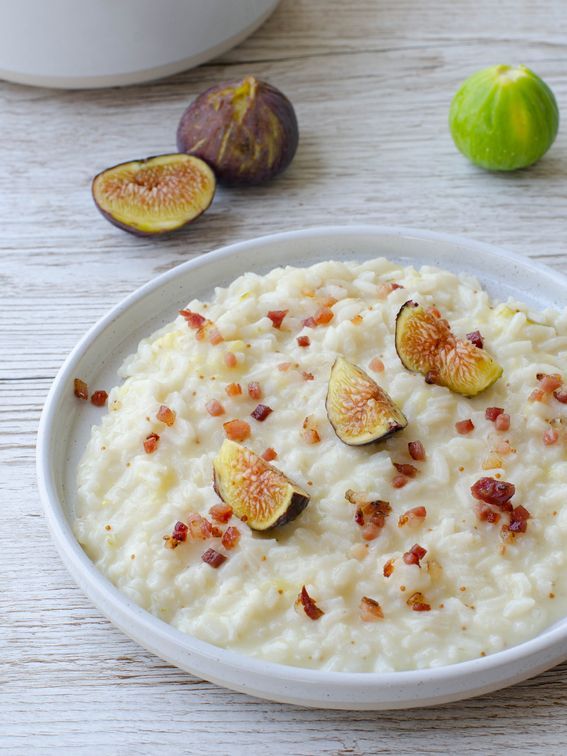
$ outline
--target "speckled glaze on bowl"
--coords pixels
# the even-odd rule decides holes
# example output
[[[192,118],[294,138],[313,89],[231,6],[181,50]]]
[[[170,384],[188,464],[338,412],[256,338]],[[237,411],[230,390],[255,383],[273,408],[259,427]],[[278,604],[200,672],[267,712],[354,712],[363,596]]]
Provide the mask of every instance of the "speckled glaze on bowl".
[[[50,530],[61,556],[73,578],[93,602],[115,625],[145,648],[186,671],[223,686],[266,699],[314,707],[367,710],[408,708],[453,701],[499,689],[540,673],[567,658],[567,619],[557,623],[533,639],[489,656],[457,664],[430,669],[389,673],[342,673],[297,668],[258,660],[208,644],[178,631],[134,604],[99,572],[77,543],[69,523],[74,504],[76,464],[98,415],[95,408],[75,400],[72,390],[73,377],[80,376],[91,385],[110,387],[118,382],[116,371],[125,356],[135,350],[139,340],[173,319],[179,306],[196,297],[207,297],[216,285],[225,285],[245,271],[265,272],[281,264],[307,265],[329,259],[367,259],[383,255],[407,264],[433,264],[457,272],[475,274],[490,293],[500,299],[513,295],[535,308],[562,307],[567,299],[567,279],[556,271],[496,247],[453,236],[396,227],[348,226],[318,228],[282,233],[228,246],[183,264],[143,286],[114,308],[85,335],[64,363],[48,395],[39,428],[37,454],[39,488]]]

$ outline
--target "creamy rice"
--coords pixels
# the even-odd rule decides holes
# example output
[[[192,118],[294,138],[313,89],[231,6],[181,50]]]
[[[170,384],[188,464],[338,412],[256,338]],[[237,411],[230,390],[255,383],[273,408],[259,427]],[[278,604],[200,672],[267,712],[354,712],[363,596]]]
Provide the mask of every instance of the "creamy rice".
[[[344,671],[386,671],[433,667],[490,654],[531,638],[566,613],[567,467],[564,438],[547,447],[542,439],[551,419],[566,417],[567,407],[551,397],[547,402],[528,402],[538,372],[567,374],[567,311],[532,314],[521,303],[493,304],[476,280],[427,266],[418,271],[378,258],[363,264],[328,262],[305,268],[279,268],[264,276],[246,273],[205,303],[195,300],[187,306],[215,322],[225,341],[217,345],[199,341],[181,316],[142,342],[121,368],[122,384],[111,391],[106,414],[93,431],[78,471],[78,501],[74,526],[79,541],[98,568],[136,603],[184,632],[217,645],[263,659],[305,667]],[[269,446],[279,453],[275,465],[311,494],[310,504],[294,522],[266,534],[255,533],[234,517],[231,522],[242,532],[239,544],[227,553],[216,540],[182,543],[173,550],[165,547],[163,537],[192,512],[204,514],[219,501],[211,486],[212,462],[224,438],[223,423],[235,417],[249,421],[253,433],[245,444],[260,454]],[[423,376],[404,370],[394,348],[395,316],[407,299],[438,307],[459,336],[479,328],[488,350],[504,368],[503,378],[473,400],[424,382]],[[383,442],[355,449],[340,442],[326,418],[325,403],[330,367],[338,354],[366,370],[399,404],[409,421],[408,428]],[[517,486],[513,504],[526,506],[531,515],[526,532],[504,544],[498,524],[479,521],[469,487],[480,477],[498,475]],[[344,492],[350,488],[390,502],[392,511],[378,538],[365,543]],[[394,462],[410,462],[407,443],[419,439],[427,451],[427,461],[413,463],[421,471],[402,488],[393,488]],[[257,403],[245,394],[248,381],[259,381],[272,414],[262,423],[249,417]],[[314,329],[301,326],[328,296],[336,299],[331,323]],[[293,605],[303,584],[325,614],[314,622]],[[483,414],[488,406],[504,407],[511,418],[510,431],[499,434]],[[379,601],[385,618],[377,622],[361,622],[359,604],[364,595]],[[421,524],[398,527],[398,516],[417,505],[425,505],[428,517]],[[416,542],[428,550],[421,567],[405,564],[401,556]],[[229,556],[218,570],[200,561],[201,555],[210,545]],[[486,469],[486,461],[506,438],[514,452],[500,455],[502,468]],[[303,420],[310,414],[322,440],[310,445],[302,437]],[[176,411],[176,423],[170,428],[155,419],[162,403]],[[413,612],[406,599],[420,590],[432,611]],[[273,327],[267,311],[290,309],[280,331]],[[142,442],[152,431],[161,435],[157,452],[146,454]],[[222,402],[226,414],[212,418],[204,408],[212,398]],[[469,435],[458,435],[454,423],[470,417],[476,427]],[[227,397],[224,387],[233,381],[242,384],[243,396]],[[375,373],[368,366],[376,356],[384,362],[385,372]],[[228,350],[237,355],[238,367],[227,368],[224,357]],[[384,283],[394,281],[404,286],[385,295]],[[309,335],[310,347],[298,347],[296,336]],[[394,558],[394,573],[387,579],[382,570]],[[286,372],[277,369],[282,362],[298,363]],[[305,381],[301,371],[312,372],[315,380]]]

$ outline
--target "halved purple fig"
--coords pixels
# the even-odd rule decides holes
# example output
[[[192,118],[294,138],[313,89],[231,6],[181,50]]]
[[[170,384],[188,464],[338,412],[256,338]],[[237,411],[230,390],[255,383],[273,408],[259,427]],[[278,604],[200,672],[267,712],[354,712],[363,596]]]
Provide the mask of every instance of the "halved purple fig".
[[[177,146],[179,150],[200,157],[212,167],[219,181],[228,184],[259,184],[269,180],[287,168],[296,153],[299,136],[297,120],[293,106],[287,97],[277,88],[248,74],[240,81],[221,83],[210,88],[197,97],[185,110],[179,124],[177,134]]]
[[[467,396],[474,396],[490,387],[502,374],[502,368],[485,349],[477,347],[469,339],[457,339],[452,332],[448,321],[444,319],[436,308],[426,308],[410,300],[401,307],[396,319],[395,342],[397,352],[403,365],[409,370],[423,374],[426,382],[444,386],[457,393]]]
[[[213,462],[213,480],[214,490],[221,499],[232,508],[235,515],[245,522],[252,529],[262,531],[281,526],[295,519],[309,503],[310,496],[280,471],[248,448],[226,438]]]
[[[407,426],[407,419],[401,410],[386,392],[366,373],[359,367],[349,362],[342,357],[338,357],[332,367],[330,376],[326,401],[326,407],[328,418],[338,438],[346,444],[353,446],[359,446],[385,439]]]
[[[119,164],[99,173],[92,182],[92,193],[96,206],[105,218],[118,227],[138,236],[152,236],[174,231],[190,223],[200,216],[210,205],[214,196],[216,185],[215,177],[209,166],[198,158],[184,154],[169,154]]]

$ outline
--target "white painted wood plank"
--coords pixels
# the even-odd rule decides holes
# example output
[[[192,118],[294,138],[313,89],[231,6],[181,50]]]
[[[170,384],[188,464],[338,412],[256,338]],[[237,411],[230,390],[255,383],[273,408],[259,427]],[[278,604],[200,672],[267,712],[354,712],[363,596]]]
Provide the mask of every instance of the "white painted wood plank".
[[[10,753],[134,754],[171,752],[231,754],[538,754],[567,751],[567,664],[512,689],[481,698],[426,710],[377,713],[312,711],[254,700],[195,679],[148,654],[112,627],[72,583],[50,542],[35,488],[34,441],[41,404],[60,363],[85,330],[126,294],[161,271],[217,246],[264,233],[333,222],[401,224],[458,233],[509,247],[566,271],[565,220],[567,213],[567,133],[563,130],[549,155],[536,168],[510,176],[489,175],[473,168],[455,152],[446,127],[448,103],[460,80],[479,67],[498,62],[526,62],[551,83],[562,108],[567,102],[567,17],[563,0],[429,0],[284,0],[273,18],[251,39],[219,61],[151,85],[91,92],[62,92],[0,84],[0,122],[4,155],[0,175],[0,444],[2,520],[0,538],[0,750]],[[220,191],[211,210],[194,227],[161,241],[135,239],[112,228],[94,211],[89,190],[91,175],[112,163],[174,149],[177,118],[193,95],[217,81],[252,71],[271,80],[289,94],[297,109],[303,138],[293,167],[270,187]]]

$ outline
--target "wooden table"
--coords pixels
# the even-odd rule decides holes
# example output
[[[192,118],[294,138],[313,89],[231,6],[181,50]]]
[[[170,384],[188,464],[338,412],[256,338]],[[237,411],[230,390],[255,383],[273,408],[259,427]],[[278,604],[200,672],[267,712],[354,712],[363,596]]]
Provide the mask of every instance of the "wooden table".
[[[533,169],[513,175],[490,175],[473,168],[455,151],[447,129],[447,108],[459,81],[481,66],[520,61],[534,68],[553,87],[561,107],[567,105],[567,17],[564,0],[284,0],[276,13],[256,35],[217,62],[151,85],[102,91],[53,91],[0,84],[2,167],[0,172],[1,244],[0,458],[2,462],[0,548],[0,749],[12,753],[128,754],[173,752],[227,754],[431,754],[562,753],[567,747],[567,665],[514,688],[467,702],[408,712],[364,713],[307,710],[255,700],[190,677],[136,646],[102,617],[70,579],[50,541],[35,486],[34,447],[38,418],[47,391],[63,359],[84,331],[126,294],[160,272],[222,244],[280,230],[340,222],[398,224],[454,232],[499,244],[567,271],[565,232],[567,212],[567,129],[563,129],[549,155]],[[280,86],[296,105],[303,137],[292,169],[270,187],[219,192],[211,210],[194,227],[162,241],[139,240],[110,226],[96,213],[89,194],[92,174],[117,162],[173,150],[177,121],[185,105],[201,90],[220,80],[235,78],[252,71]]]

